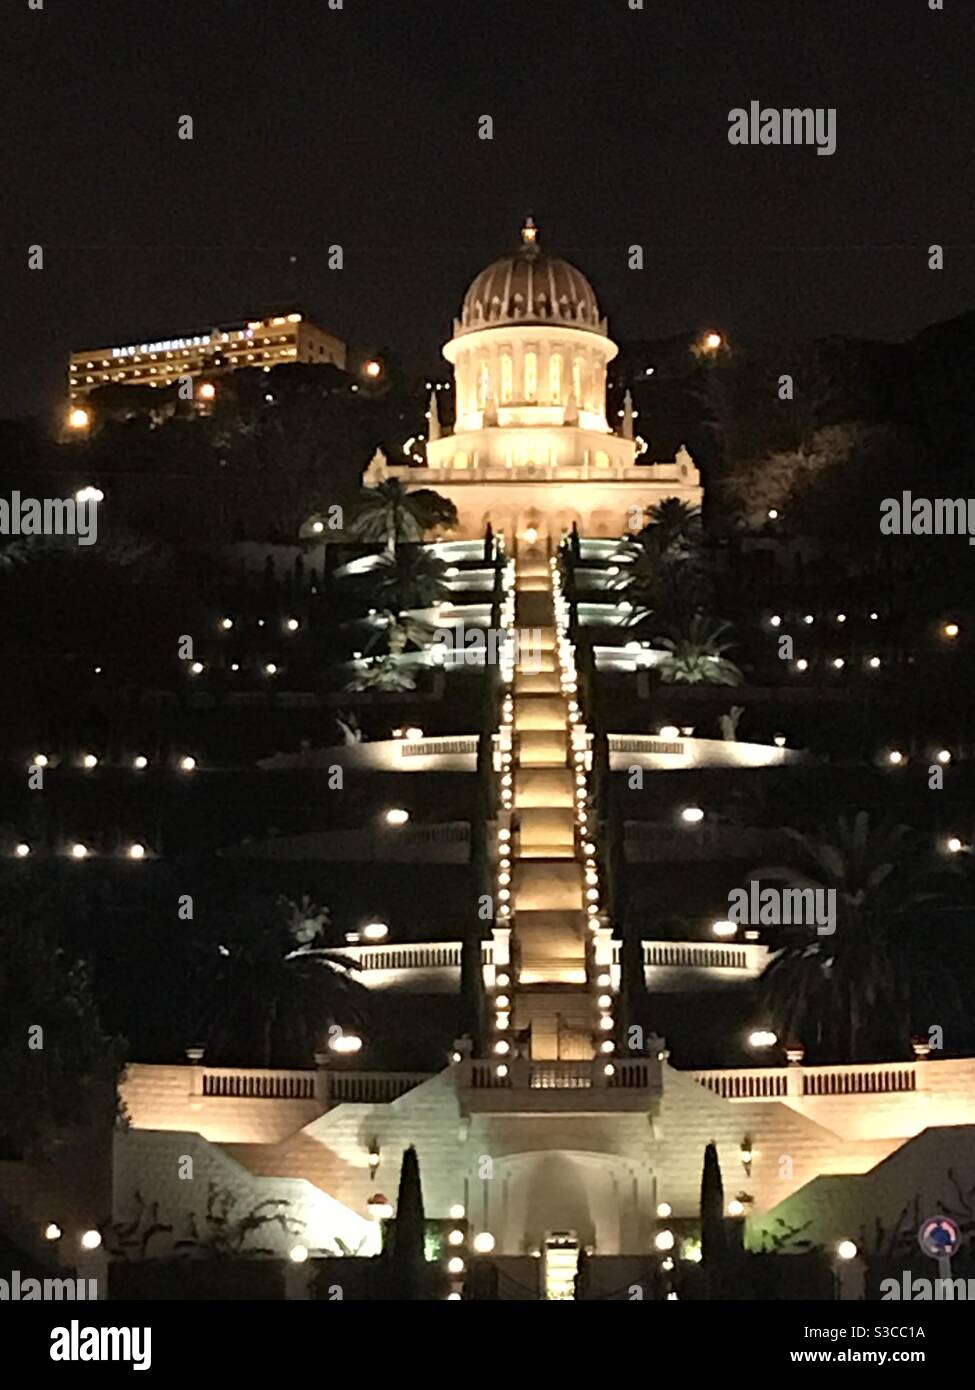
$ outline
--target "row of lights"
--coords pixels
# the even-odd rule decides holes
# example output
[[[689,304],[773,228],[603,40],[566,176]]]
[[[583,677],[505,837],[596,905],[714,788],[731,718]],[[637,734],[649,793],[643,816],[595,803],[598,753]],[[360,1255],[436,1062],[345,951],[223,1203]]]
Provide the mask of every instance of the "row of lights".
[[[35,753],[31,759],[29,765],[31,772],[35,769],[44,769],[58,765],[52,762],[52,756],[44,753]],[[79,765],[86,770],[93,770],[102,765],[102,760],[95,754],[90,752],[81,755],[79,759]],[[182,755],[177,760],[177,767],[184,772],[191,772],[197,769],[197,759],[190,755]],[[149,765],[149,758],[145,755],[140,754],[133,757],[131,767],[135,770],[145,770]]]
[[[498,918],[507,922],[511,917],[512,870],[510,817],[513,804],[514,765],[513,754],[514,703],[512,689],[516,656],[517,635],[512,626],[515,614],[515,564],[509,558],[502,570],[502,597],[500,623],[506,634],[500,653],[500,672],[505,691],[502,703],[502,720],[499,741],[500,770],[499,819],[502,823],[498,832],[498,863],[496,889]],[[502,971],[495,976],[494,1016],[494,1032],[501,1035],[508,1033],[511,1017],[510,976]],[[510,1044],[505,1036],[498,1036],[493,1043],[494,1054],[503,1059],[510,1054]],[[496,1067],[497,1075],[503,1079],[508,1073],[507,1063],[503,1060]]]
[[[89,845],[82,841],[75,841],[68,846],[66,852],[67,856],[76,861],[82,861],[91,857],[94,852]],[[128,844],[123,851],[124,857],[136,862],[144,860],[148,853],[147,845],[137,841]],[[33,848],[29,842],[21,841],[15,846],[14,854],[17,858],[25,859],[33,854]]]
[[[960,626],[955,620],[948,620],[940,626],[940,635],[947,640],[955,640],[960,634]],[[772,613],[767,619],[769,626],[775,629],[781,628],[785,619],[781,613]],[[837,612],[834,617],[835,624],[844,625],[848,620],[848,615],[844,612]],[[802,617],[802,623],[807,626],[812,626],[816,620],[815,615],[807,612]],[[880,620],[880,613],[873,609],[868,615],[869,620],[875,622]]]
[[[282,627],[284,631],[291,633],[298,631],[301,626],[300,620],[292,616],[282,619]],[[237,624],[237,620],[228,615],[221,618],[217,625],[219,630],[224,632],[234,630]],[[255,625],[259,628],[265,628],[266,620],[262,618],[255,620]]]

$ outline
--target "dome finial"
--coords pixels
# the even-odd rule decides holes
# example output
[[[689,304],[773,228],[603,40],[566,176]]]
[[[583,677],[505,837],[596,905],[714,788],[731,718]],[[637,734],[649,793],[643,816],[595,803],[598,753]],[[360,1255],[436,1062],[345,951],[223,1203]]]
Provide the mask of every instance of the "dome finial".
[[[521,232],[522,241],[525,246],[532,247],[537,246],[537,240],[538,230],[530,213],[526,218],[526,220]]]

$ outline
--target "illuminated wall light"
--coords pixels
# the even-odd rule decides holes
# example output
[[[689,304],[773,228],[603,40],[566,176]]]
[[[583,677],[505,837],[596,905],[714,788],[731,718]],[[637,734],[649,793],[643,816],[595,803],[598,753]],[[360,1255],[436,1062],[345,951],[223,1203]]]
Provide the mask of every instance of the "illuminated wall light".
[[[945,847],[949,853],[961,853],[964,848],[962,840],[957,837],[949,837],[945,843]]]
[[[507,1065],[502,1063],[496,1067],[495,1072],[496,1076],[503,1079],[507,1077],[508,1073],[508,1069]]]
[[[776,614],[769,617],[769,624],[774,628],[781,626],[782,620],[781,615]]]
[[[597,1005],[602,1009],[609,1009],[612,1005],[612,999],[610,995],[606,994],[601,994],[597,999]]]
[[[180,759],[179,766],[181,770],[187,772],[193,771],[197,768],[197,763],[194,757],[187,755]]]
[[[958,637],[960,630],[959,624],[953,621],[944,624],[942,628],[942,633],[945,638],[952,640]]]
[[[838,613],[836,616],[836,622],[839,624],[844,624],[847,620],[847,615],[844,613]]]
[[[71,856],[75,859],[80,861],[86,858],[89,854],[89,850],[87,846],[80,842],[75,842],[71,847]]]
[[[704,818],[704,812],[699,806],[689,806],[682,809],[680,814],[682,821],[688,824],[699,824]]]
[[[832,665],[834,669],[841,670],[845,667],[845,663],[844,659],[839,657],[832,660]]]
[[[401,808],[391,808],[385,812],[384,819],[386,824],[393,827],[401,826],[407,823],[410,818],[409,812]]]
[[[872,656],[868,661],[868,666],[872,669],[879,669],[881,665],[881,658],[878,656]]]
[[[762,1048],[774,1046],[778,1040],[777,1036],[773,1031],[766,1029],[756,1029],[750,1033],[748,1039],[749,1045],[755,1048]]]
[[[805,625],[812,625],[814,622],[814,615],[810,614],[805,614],[803,620]]]
[[[735,1198],[728,1201],[727,1210],[729,1216],[735,1218],[742,1216],[745,1209],[743,1204],[739,1199]]]
[[[144,845],[138,842],[133,842],[128,848],[127,853],[128,857],[132,860],[138,861],[144,859],[146,854],[146,850]]]
[[[737,926],[734,922],[725,919],[713,922],[712,927],[712,931],[715,936],[719,938],[729,938],[735,936],[737,932]]]
[[[228,616],[223,618],[220,623],[220,626],[223,630],[228,631],[232,629],[234,625],[233,619]]]
[[[893,766],[901,766],[905,761],[905,756],[899,749],[890,749],[886,755],[888,763]]]
[[[289,618],[285,624],[287,631],[294,632],[298,630],[300,626],[299,620],[295,618]]]
[[[494,1052],[498,1055],[507,1055],[510,1050],[510,1044],[504,1040],[500,1040],[494,1044]]]
[[[269,675],[273,675],[277,674],[279,668],[274,662],[265,663],[264,670],[265,674]]]
[[[447,1269],[450,1274],[459,1274],[464,1272],[465,1266],[464,1260],[458,1256],[454,1256],[449,1259],[447,1263]]]
[[[366,924],[362,929],[362,936],[369,941],[378,941],[386,939],[389,933],[389,926],[384,922],[376,921]]]
[[[675,1237],[673,1231],[665,1229],[658,1232],[655,1237],[654,1242],[655,1246],[658,1251],[665,1252],[674,1248],[675,1242]]]
[[[47,767],[49,764],[49,758],[44,753],[36,753],[32,760],[32,766],[43,768]]]
[[[786,743],[786,736],[783,734],[774,734],[773,741],[776,746],[780,748],[784,747]]]
[[[55,1222],[50,1222],[45,1226],[43,1234],[45,1239],[52,1242],[61,1239],[63,1232],[59,1224]]]
[[[82,1248],[87,1251],[92,1251],[98,1249],[102,1243],[102,1234],[96,1229],[92,1228],[84,1232],[80,1239],[80,1243]]]
[[[938,761],[944,765],[951,763],[952,755],[949,749],[940,749],[936,755]]]
[[[21,842],[16,845],[15,852],[16,856],[20,858],[24,858],[29,856],[31,852],[31,846],[26,842]]]
[[[202,662],[198,661],[194,661],[189,667],[190,671],[193,675],[200,675],[204,670],[204,666]]]
[[[460,1246],[464,1244],[466,1237],[464,1232],[459,1229],[454,1229],[448,1233],[448,1244],[454,1247]]]
[[[808,669],[809,663],[807,659],[803,658],[799,658],[795,663],[795,670],[803,674]]]
[[[451,1220],[457,1221],[465,1219],[466,1214],[466,1207],[462,1204],[453,1204],[450,1208],[448,1214]]]
[[[659,1218],[664,1219],[669,1218],[672,1214],[672,1205],[666,1202],[661,1202],[657,1204],[656,1213]]]
[[[510,1008],[510,1000],[508,995],[504,994],[497,995],[495,1002],[495,1007],[502,1010]]]
[[[614,1026],[614,1021],[612,1015],[604,1015],[599,1022],[600,1029],[604,1031],[610,1031]]]
[[[289,1249],[289,1260],[293,1263],[299,1264],[307,1261],[309,1257],[309,1252],[307,1247],[301,1244],[296,1244]]]
[[[615,1044],[611,1039],[606,1039],[600,1045],[600,1052],[604,1054],[611,1054],[615,1049]]]
[[[848,1239],[839,1241],[836,1247],[836,1253],[839,1258],[844,1261],[855,1259],[859,1252],[856,1243]]]

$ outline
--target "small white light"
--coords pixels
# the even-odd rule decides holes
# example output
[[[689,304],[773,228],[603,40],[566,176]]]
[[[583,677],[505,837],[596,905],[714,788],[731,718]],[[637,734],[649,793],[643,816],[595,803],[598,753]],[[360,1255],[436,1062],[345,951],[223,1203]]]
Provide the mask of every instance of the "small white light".
[[[734,922],[725,919],[713,922],[712,927],[712,931],[715,936],[721,938],[726,938],[733,937],[737,931],[737,926]]]
[[[779,518],[779,511],[775,508],[770,508],[767,513],[768,519],[773,521]]]
[[[365,939],[372,941],[377,941],[385,939],[388,935],[389,928],[386,923],[377,921],[366,924],[362,930],[362,934]]]
[[[803,621],[807,625],[812,625],[814,622],[814,614],[806,614]]]
[[[756,1029],[751,1032],[748,1039],[749,1045],[756,1048],[762,1048],[774,1046],[778,1040],[776,1035],[773,1031],[766,1029]]]
[[[77,860],[82,860],[88,856],[89,851],[87,846],[80,842],[75,842],[71,848],[71,856]]]
[[[954,640],[959,634],[960,629],[958,623],[952,621],[943,625],[942,632],[945,637]]]
[[[306,1262],[309,1256],[309,1252],[307,1247],[301,1244],[295,1244],[289,1251],[289,1258],[291,1262],[298,1264]]]
[[[904,755],[899,749],[890,749],[887,755],[887,759],[888,763],[894,766],[900,766],[904,761]]]
[[[473,1249],[479,1254],[490,1254],[495,1248],[496,1242],[494,1236],[489,1232],[483,1231],[476,1234],[473,1241]]]
[[[148,765],[148,758],[144,755],[137,755],[133,760],[133,767],[137,770],[144,770]]]
[[[94,769],[98,764],[98,758],[93,754],[86,754],[83,758],[83,766],[87,769]]]
[[[225,630],[230,630],[234,627],[233,619],[229,617],[224,617],[221,621],[220,627]]]
[[[962,840],[957,837],[950,837],[946,842],[945,846],[948,852],[953,853],[958,853],[962,851],[964,847]]]
[[[664,725],[659,732],[659,737],[666,739],[674,739],[680,737],[680,731],[677,726],[669,725]]]
[[[144,859],[146,853],[145,846],[137,842],[133,842],[129,847],[127,852],[130,859],[135,860],[140,860]]]
[[[499,1040],[494,1046],[494,1051],[497,1055],[504,1056],[508,1054],[510,1050],[510,1044],[504,1040]]]
[[[841,670],[845,667],[845,661],[843,658],[837,657],[832,662],[834,669]]]
[[[360,1052],[362,1045],[362,1039],[355,1034],[340,1034],[331,1038],[329,1044],[330,1050],[343,1054],[350,1054]]]
[[[508,1069],[507,1065],[502,1063],[495,1068],[496,1074],[499,1078],[506,1078],[508,1074]]]
[[[847,619],[847,615],[844,613],[838,613],[836,616],[836,621],[839,625],[845,623]]]
[[[662,1252],[670,1251],[674,1248],[675,1242],[674,1232],[669,1229],[665,1229],[658,1232],[655,1237],[654,1242],[656,1249]]]
[[[79,1242],[84,1250],[91,1251],[98,1249],[102,1243],[102,1234],[97,1230],[92,1228],[84,1232]]]
[[[729,1201],[727,1210],[730,1217],[740,1217],[744,1212],[744,1205],[736,1198]]]
[[[406,824],[410,818],[408,810],[400,808],[392,808],[386,812],[384,818],[387,825],[397,827]]]
[[[781,748],[785,746],[786,742],[786,735],[778,733],[780,734],[774,734],[773,741],[777,747]]]
[[[465,1266],[464,1260],[458,1256],[454,1256],[449,1259],[447,1263],[447,1269],[450,1274],[458,1274],[463,1273]]]
[[[701,822],[704,817],[704,812],[699,806],[689,806],[682,809],[681,814],[681,819],[688,824],[696,824]]]
[[[465,1239],[465,1235],[463,1231],[459,1229],[454,1229],[448,1233],[448,1244],[455,1247],[462,1245]]]
[[[197,766],[196,760],[194,757],[187,755],[180,759],[179,764],[180,769],[187,772],[195,770]]]
[[[63,1233],[61,1227],[55,1222],[50,1222],[45,1226],[44,1233],[44,1238],[49,1241],[56,1241],[60,1239]]]
[[[316,534],[321,534],[324,530],[324,523],[320,521],[315,521],[312,525],[312,531]]]
[[[873,656],[869,659],[868,664],[871,669],[879,669],[881,665],[881,658],[878,656]]]
[[[286,627],[288,631],[293,632],[298,631],[300,624],[296,618],[289,618],[286,623]]]
[[[951,762],[952,755],[949,749],[940,749],[937,754],[937,760],[945,766]]]
[[[34,754],[32,765],[37,767],[44,768],[48,766],[49,762],[48,756],[42,753]]]
[[[796,670],[800,672],[805,672],[808,668],[808,660],[804,658],[800,658],[796,661],[795,666]]]
[[[782,620],[781,615],[775,614],[769,618],[770,627],[777,628],[781,626]]]
[[[16,845],[15,853],[19,858],[29,857],[31,850],[30,845],[26,842],[21,842]]]
[[[278,672],[278,668],[276,664],[271,662],[265,664],[264,669],[265,674],[270,675],[274,675]]]
[[[869,614],[870,620],[875,621],[879,621],[879,614],[875,611],[873,611]]]
[[[195,675],[198,675],[202,673],[204,669],[204,664],[198,661],[194,661],[190,666],[190,672]]]
[[[672,1215],[672,1205],[666,1202],[661,1202],[657,1204],[656,1212],[657,1216],[662,1219],[666,1219]]]
[[[858,1247],[852,1240],[844,1239],[839,1242],[836,1247],[837,1256],[844,1261],[848,1261],[854,1259],[858,1253]]]

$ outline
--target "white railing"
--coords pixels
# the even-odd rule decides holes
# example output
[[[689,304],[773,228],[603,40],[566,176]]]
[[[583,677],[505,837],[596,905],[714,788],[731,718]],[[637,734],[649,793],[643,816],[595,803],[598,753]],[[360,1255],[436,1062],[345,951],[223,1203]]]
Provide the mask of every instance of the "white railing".
[[[648,1090],[657,1087],[659,1074],[658,1064],[650,1058],[631,1059],[611,1062],[605,1057],[576,1061],[532,1061],[520,1059],[511,1062],[504,1073],[500,1073],[497,1061],[473,1060],[465,1068],[458,1068],[460,1084],[468,1083],[471,1089],[549,1091],[608,1089],[633,1089]],[[613,1072],[607,1075],[606,1067],[611,1064]]]
[[[815,1068],[803,1068],[803,1096],[826,1096],[914,1092],[917,1088],[917,1065],[912,1062],[884,1063]]]
[[[776,1099],[788,1095],[788,1068],[767,1068],[751,1070],[690,1072],[691,1076],[714,1093],[725,1099]]]
[[[400,744],[400,759],[446,755],[477,755],[478,741],[477,737],[457,736],[459,737],[429,738],[412,742],[404,742]]]
[[[655,737],[637,736],[633,737],[608,735],[609,753],[656,754],[667,754],[684,756],[685,746],[683,741],[662,740]]]
[[[460,942],[390,945],[353,945],[343,948],[337,948],[337,953],[356,961],[361,971],[380,971],[458,967],[461,963],[462,946]]]
[[[202,1095],[206,1097],[281,1100],[310,1100],[316,1097],[316,1071],[283,1071],[277,1070],[206,1067],[202,1069]]]
[[[917,1065],[911,1061],[817,1067],[795,1066],[775,1068],[694,1071],[686,1073],[716,1094],[727,1100],[764,1100],[909,1093],[918,1089]]]
[[[327,1075],[328,1096],[330,1105],[342,1103],[389,1103],[429,1079],[433,1073],[349,1072],[330,1070]]]

